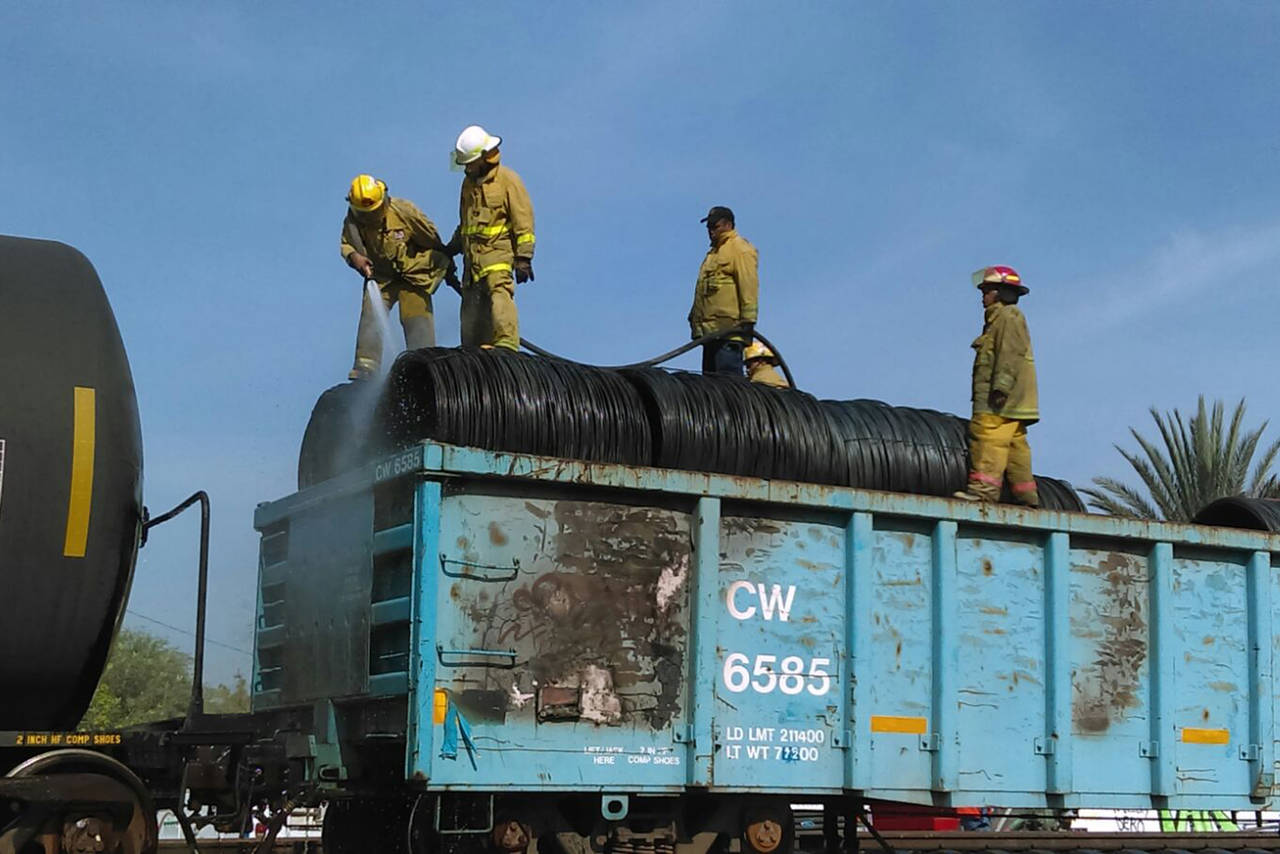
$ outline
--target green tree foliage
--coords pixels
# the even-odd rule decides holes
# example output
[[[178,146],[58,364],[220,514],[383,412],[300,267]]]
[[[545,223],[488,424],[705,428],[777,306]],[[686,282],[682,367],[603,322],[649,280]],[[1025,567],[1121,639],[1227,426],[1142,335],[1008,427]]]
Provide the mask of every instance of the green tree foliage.
[[[186,714],[190,696],[192,674],[190,657],[165,640],[143,631],[122,628],[115,639],[102,676],[80,727],[84,730],[110,730],[132,725],[181,717]],[[206,711],[223,713],[248,711],[249,696],[245,678],[237,673],[233,686],[219,685],[206,688]]]
[[[191,669],[190,658],[163,639],[142,631],[122,628],[115,639],[103,675],[81,726],[86,729],[112,729],[133,724],[179,717],[185,714],[190,691]]]
[[[221,684],[205,689],[205,712],[221,714],[248,712],[250,708],[250,698],[246,680],[242,674],[236,672],[233,686]]]
[[[1095,509],[1114,515],[1185,522],[1215,499],[1239,495],[1270,498],[1280,497],[1280,480],[1270,472],[1280,448],[1280,438],[1265,448],[1255,466],[1253,461],[1268,421],[1251,430],[1244,429],[1245,401],[1240,399],[1228,421],[1223,401],[1215,401],[1210,411],[1203,396],[1199,398],[1196,413],[1188,419],[1177,409],[1162,414],[1153,407],[1150,412],[1160,434],[1159,443],[1129,429],[1140,450],[1130,451],[1114,446],[1138,475],[1146,492],[1110,477],[1095,477],[1093,487],[1080,490]]]

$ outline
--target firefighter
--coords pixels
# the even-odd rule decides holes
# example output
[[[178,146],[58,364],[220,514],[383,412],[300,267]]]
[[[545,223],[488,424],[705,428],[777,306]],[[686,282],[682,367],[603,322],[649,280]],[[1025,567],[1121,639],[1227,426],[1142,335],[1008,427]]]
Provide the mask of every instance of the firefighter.
[[[758,341],[752,341],[743,352],[748,379],[752,382],[771,387],[782,388],[790,387],[788,382],[775,367],[778,363],[777,357],[766,345]]]
[[[443,252],[444,247],[433,223],[409,200],[389,196],[385,182],[362,173],[352,180],[347,198],[348,208],[340,239],[341,254],[345,261],[365,279],[375,281],[387,310],[397,303],[407,349],[417,349],[436,345],[432,297],[442,280],[453,279],[451,258]],[[359,324],[354,367],[348,376],[353,380],[376,375],[380,368],[382,349],[380,328],[367,295],[362,292],[362,307]]]
[[[460,192],[459,225],[446,249],[452,256],[460,252],[464,255],[461,316],[461,338],[463,346],[499,347],[518,350],[520,339],[514,296],[515,284],[535,281],[532,263],[535,248],[534,217],[530,198],[518,173],[500,163],[500,137],[489,135],[480,125],[466,127],[458,137],[452,155],[453,166],[465,170]]]
[[[1039,420],[1037,386],[1033,354],[1025,317],[1015,304],[1029,291],[1016,271],[1006,266],[992,266],[973,273],[972,280],[981,292],[985,315],[983,332],[972,344],[975,351],[972,385],[972,416],[969,428],[971,467],[966,491],[954,493],[956,497],[971,500],[997,501],[1000,497],[1004,480],[1008,480],[1014,501],[1033,507],[1040,505],[1032,471],[1031,454],[1026,435],[1027,427]]]
[[[714,206],[701,221],[706,225],[711,244],[698,273],[693,304],[688,317],[693,339],[724,330],[741,329],[740,333],[704,344],[702,369],[704,374],[716,373],[743,376],[743,351],[757,318],[758,284],[758,253],[752,245],[737,233],[733,211],[723,206]]]

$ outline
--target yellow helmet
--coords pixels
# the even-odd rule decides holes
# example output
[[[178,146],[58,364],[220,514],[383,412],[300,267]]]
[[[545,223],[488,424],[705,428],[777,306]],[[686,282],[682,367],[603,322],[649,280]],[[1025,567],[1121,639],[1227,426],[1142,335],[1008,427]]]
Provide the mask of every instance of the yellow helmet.
[[[758,359],[774,360],[776,358],[773,352],[761,342],[757,340],[753,340],[745,349],[743,353],[744,360],[748,361]]]
[[[346,199],[353,210],[364,212],[371,212],[378,209],[384,203],[387,193],[387,188],[385,183],[367,174],[360,174],[352,180],[350,190]]]

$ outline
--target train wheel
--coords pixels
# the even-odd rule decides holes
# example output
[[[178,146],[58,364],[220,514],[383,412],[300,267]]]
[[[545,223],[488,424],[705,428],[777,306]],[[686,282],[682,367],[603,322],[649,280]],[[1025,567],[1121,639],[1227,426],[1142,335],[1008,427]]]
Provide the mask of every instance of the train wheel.
[[[745,854],[792,854],[794,840],[794,819],[789,805],[784,802],[763,802],[750,805],[743,813],[742,838]]]
[[[104,854],[155,854],[158,846],[158,829],[154,804],[144,784],[130,769],[110,756],[89,750],[65,749],[40,754],[16,766],[6,776],[12,778],[37,777],[50,778],[51,801],[59,798],[58,776],[65,776],[68,790],[67,800],[87,805],[52,814],[37,831],[38,844],[46,850],[69,852],[100,852]],[[100,798],[102,807],[88,806]]]

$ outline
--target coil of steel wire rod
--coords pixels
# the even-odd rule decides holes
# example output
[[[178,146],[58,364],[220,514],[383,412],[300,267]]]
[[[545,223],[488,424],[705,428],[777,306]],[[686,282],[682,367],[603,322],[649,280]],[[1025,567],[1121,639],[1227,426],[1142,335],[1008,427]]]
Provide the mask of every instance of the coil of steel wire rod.
[[[314,407],[304,433],[299,454],[298,473],[298,486],[300,490],[328,479],[354,467],[364,461],[365,441],[378,391],[378,384],[370,381],[357,381],[334,386],[321,394]]]
[[[610,370],[501,350],[431,348],[402,354],[389,372],[364,448],[363,395],[374,384],[337,387],[321,397],[307,430],[299,472],[300,487],[320,481],[374,454],[426,439],[467,446],[521,453],[944,496],[965,487],[968,470],[967,420],[943,412],[894,406],[875,400],[821,401],[802,391],[764,387],[739,378],[639,368]],[[1043,508],[1084,512],[1084,506],[1068,483],[1037,477]]]
[[[651,368],[625,370],[620,373],[640,391],[654,440],[652,464],[663,467],[832,484],[845,483],[843,459],[819,401],[807,393],[786,389],[768,388],[728,376],[671,373]]]
[[[1193,518],[1193,523],[1258,530],[1280,533],[1280,501],[1272,499],[1253,498],[1245,496],[1234,496],[1216,500],[1201,509]]]
[[[845,470],[843,483],[852,486],[879,490],[947,496],[965,487],[969,465],[966,419],[934,410],[897,407],[875,400],[827,401],[822,404],[841,452]],[[1036,480],[1042,508],[1085,513],[1085,506],[1068,482],[1037,476]]]
[[[1041,509],[1083,513],[1088,512],[1081,498],[1068,481],[1054,478],[1036,475],[1035,479]]]
[[[572,363],[550,360],[502,350],[432,348],[402,353],[391,369],[378,409],[379,442],[384,448],[397,447],[426,438],[461,445],[515,452],[638,465],[649,463],[652,443],[649,424],[640,393],[619,374]]]
[[[931,410],[896,407],[874,400],[827,401],[821,403],[839,444],[846,468],[845,483],[862,488],[923,494],[946,495],[964,487],[968,472],[966,422],[956,416]]]

